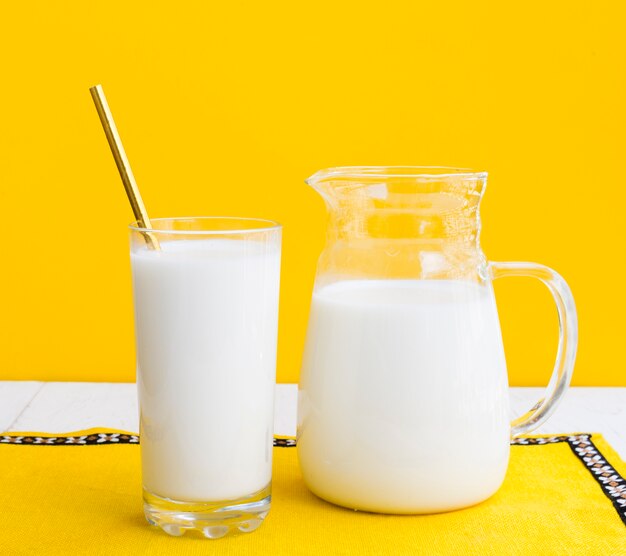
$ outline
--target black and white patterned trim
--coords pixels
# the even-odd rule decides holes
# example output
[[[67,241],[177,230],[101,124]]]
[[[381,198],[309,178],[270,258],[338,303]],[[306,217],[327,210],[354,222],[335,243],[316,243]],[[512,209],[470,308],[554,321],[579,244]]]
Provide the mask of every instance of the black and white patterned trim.
[[[92,433],[79,436],[67,436],[61,435],[57,437],[35,436],[24,436],[4,435],[0,436],[0,443],[11,444],[34,445],[96,445],[119,444],[139,444],[139,436],[130,434],[120,433]]]
[[[120,433],[92,433],[90,434],[75,436],[69,436],[61,435],[56,437],[3,435],[0,436],[0,443],[9,444],[36,445],[90,445],[125,444],[139,444],[139,436],[130,434]],[[296,447],[296,440],[292,438],[273,438],[273,446],[278,447]]]
[[[296,447],[296,439],[292,438],[274,438],[273,441],[273,446],[276,447],[288,447],[286,448]]]
[[[578,438],[576,437],[563,435],[561,436],[542,437],[534,438],[530,438],[524,437],[516,438],[511,440],[511,445],[540,445],[551,444],[555,443],[568,442],[568,438]]]
[[[626,526],[626,480],[609,463],[593,442],[591,434],[580,434],[578,435],[567,435],[533,438],[517,438],[512,440],[510,444],[523,446],[540,445],[559,443],[567,443],[575,455],[584,465],[612,503],[619,516]],[[94,432],[89,434],[70,436],[59,435],[55,437],[15,435],[8,434],[0,435],[0,444],[75,446],[88,445],[139,444],[139,435],[120,433]],[[273,438],[274,447],[288,448],[295,447],[297,443],[294,438]]]
[[[626,481],[607,461],[592,441],[590,435],[579,435],[577,436],[568,438],[568,443],[573,452],[584,464],[594,477],[601,487],[606,496],[612,501],[613,505],[626,526]]]
[[[532,438],[518,438],[511,441],[511,445],[542,445],[562,442],[566,442],[574,453],[596,480],[604,493],[612,503],[619,516],[626,526],[626,480],[610,465],[591,439],[592,435],[588,434]]]

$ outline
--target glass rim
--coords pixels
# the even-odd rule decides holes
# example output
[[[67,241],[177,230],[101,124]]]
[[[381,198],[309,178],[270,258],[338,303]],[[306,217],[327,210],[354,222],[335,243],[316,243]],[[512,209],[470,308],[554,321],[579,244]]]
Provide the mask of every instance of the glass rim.
[[[377,178],[384,179],[409,178],[417,178],[426,180],[458,177],[467,179],[484,180],[489,174],[485,171],[477,171],[473,169],[443,166],[341,166],[320,170],[305,180],[308,185],[313,185],[324,180],[336,178],[367,179]]]
[[[219,216],[187,216],[183,217],[163,217],[150,219],[151,226],[149,227],[139,225],[138,221],[131,222],[128,227],[131,232],[146,233],[158,235],[227,235],[257,233],[270,231],[274,231],[282,229],[282,225],[272,220],[266,219],[247,217]],[[186,221],[201,221],[205,222],[216,221],[225,221],[238,222],[255,223],[258,225],[248,228],[220,229],[199,229],[193,230],[167,229],[155,227],[154,223],[173,222],[183,222]]]

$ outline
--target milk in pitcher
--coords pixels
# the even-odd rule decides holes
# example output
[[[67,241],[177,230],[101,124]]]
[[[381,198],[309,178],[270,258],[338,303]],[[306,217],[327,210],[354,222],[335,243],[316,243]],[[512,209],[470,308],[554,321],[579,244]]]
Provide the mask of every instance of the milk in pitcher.
[[[445,511],[479,502],[496,491],[503,480],[508,461],[510,432],[506,367],[496,307],[490,285],[452,280],[347,280],[319,288],[313,295],[299,394],[299,457],[304,479],[311,490],[325,499],[347,507],[387,513],[425,513]]]

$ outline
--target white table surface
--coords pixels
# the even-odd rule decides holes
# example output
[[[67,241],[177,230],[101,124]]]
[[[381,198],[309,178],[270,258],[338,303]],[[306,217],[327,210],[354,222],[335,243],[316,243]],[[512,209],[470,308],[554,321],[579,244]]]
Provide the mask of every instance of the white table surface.
[[[113,428],[138,433],[138,414],[135,383],[91,383],[12,381],[0,381],[0,431],[32,431],[58,433],[90,428]],[[558,434],[576,432],[600,432],[620,455],[626,461],[626,388],[588,387],[574,387],[567,392],[563,401],[549,421],[537,430],[536,434]],[[276,391],[275,434],[291,436],[295,435],[296,427],[297,386],[293,384],[278,384]],[[543,388],[518,388],[510,389],[512,411],[514,415],[520,415],[531,407],[542,395]]]

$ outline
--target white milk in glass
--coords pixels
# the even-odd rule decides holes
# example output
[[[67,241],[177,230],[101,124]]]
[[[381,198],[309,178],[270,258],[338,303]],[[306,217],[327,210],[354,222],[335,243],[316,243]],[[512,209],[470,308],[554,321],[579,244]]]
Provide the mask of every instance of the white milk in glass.
[[[271,480],[275,369],[280,252],[278,247],[250,240],[204,239],[160,242],[160,250],[141,249],[131,253],[135,304],[138,369],[137,373],[141,418],[141,445],[144,488],[153,494],[178,501],[220,501],[239,498],[264,489]]]
[[[391,513],[413,513],[445,511],[477,503],[495,492],[503,481],[508,461],[510,432],[506,367],[497,312],[491,287],[470,282],[438,280],[367,280],[339,282],[317,290],[313,296],[299,395],[299,459],[308,488],[325,499],[347,507]]]

